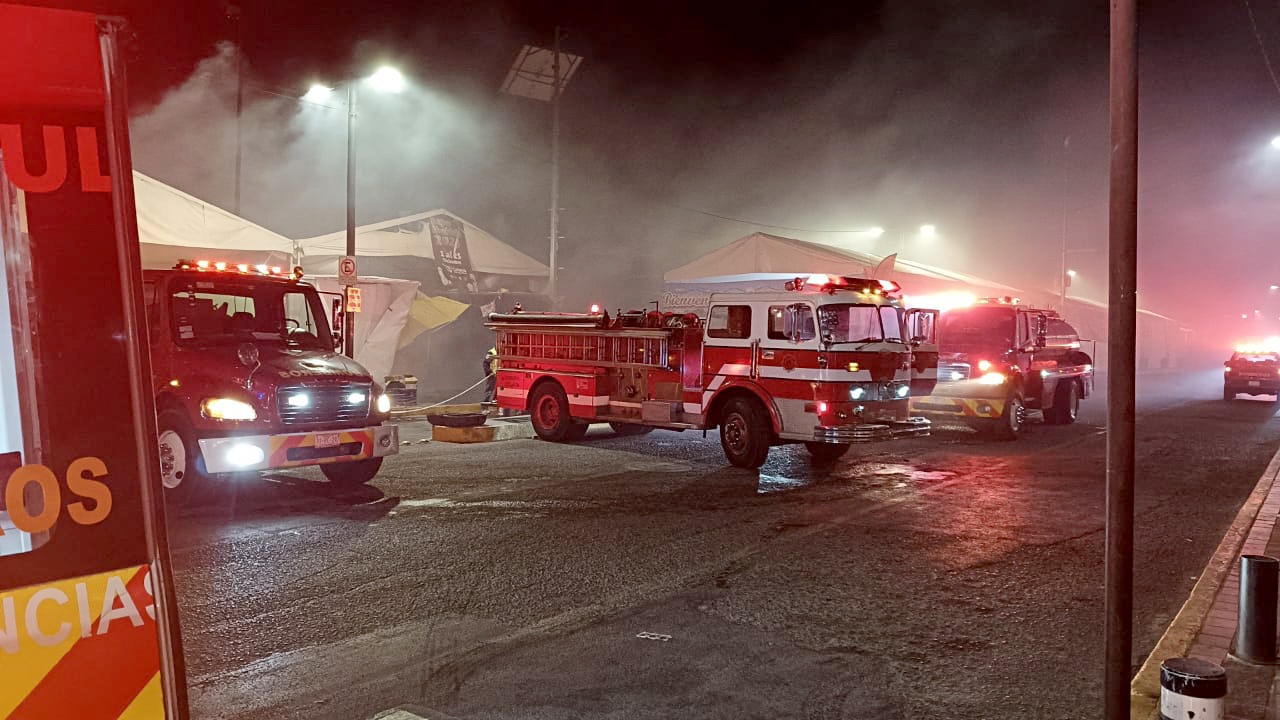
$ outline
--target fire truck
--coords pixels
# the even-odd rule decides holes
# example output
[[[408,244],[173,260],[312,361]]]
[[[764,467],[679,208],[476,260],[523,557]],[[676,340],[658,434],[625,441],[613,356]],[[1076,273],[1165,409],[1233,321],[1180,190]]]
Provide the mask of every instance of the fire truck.
[[[1264,346],[1240,346],[1224,364],[1224,400],[1231,401],[1239,394],[1258,395],[1275,395],[1280,402],[1280,352],[1276,352],[1276,344],[1270,343]]]
[[[341,332],[331,332],[323,299],[313,285],[302,281],[301,267],[287,273],[283,268],[202,261],[180,262],[172,269],[144,271],[144,293],[147,307],[163,484],[171,497],[188,498],[215,477],[225,479],[265,471],[317,465],[332,484],[350,486],[369,482],[376,474],[386,456],[398,453],[398,427],[389,423],[390,399],[362,366],[337,352]],[[341,320],[340,301],[334,301],[335,324]]]
[[[1080,400],[1091,394],[1095,380],[1091,356],[1081,350],[1082,342],[1076,330],[1054,310],[1031,308],[1012,297],[982,298],[974,303],[942,311],[937,332],[939,348],[938,381],[932,394],[912,398],[912,411],[927,416],[960,419],[1001,439],[1014,439],[1023,431],[1027,410],[1040,410],[1047,424],[1070,424],[1076,421]]]
[[[501,408],[528,411],[538,437],[556,442],[582,439],[591,423],[608,423],[620,434],[641,434],[656,428],[675,430],[718,430],[729,463],[742,468],[760,468],[774,444],[803,443],[816,462],[834,462],[853,444],[929,434],[930,421],[908,415],[910,393],[927,392],[936,376],[936,350],[929,335],[914,335],[911,328],[932,328],[933,311],[903,309],[900,286],[888,281],[816,275],[779,283],[776,291],[711,294],[706,314],[649,311],[569,313],[494,313],[486,324],[495,331],[498,356],[497,399]]]

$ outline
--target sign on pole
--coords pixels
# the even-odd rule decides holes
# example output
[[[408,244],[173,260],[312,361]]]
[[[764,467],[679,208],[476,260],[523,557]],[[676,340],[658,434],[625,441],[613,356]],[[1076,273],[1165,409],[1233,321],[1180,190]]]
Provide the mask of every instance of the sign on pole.
[[[339,261],[338,266],[338,272],[339,282],[344,285],[353,285],[357,283],[357,269],[356,258],[353,256],[342,256]]]
[[[102,720],[121,718],[186,718],[186,696],[158,473],[158,453],[142,298],[122,67],[115,43],[122,24],[80,12],[0,5],[0,268],[0,717]]]
[[[347,311],[353,313],[357,313],[361,312],[361,288],[353,285],[347,287]]]

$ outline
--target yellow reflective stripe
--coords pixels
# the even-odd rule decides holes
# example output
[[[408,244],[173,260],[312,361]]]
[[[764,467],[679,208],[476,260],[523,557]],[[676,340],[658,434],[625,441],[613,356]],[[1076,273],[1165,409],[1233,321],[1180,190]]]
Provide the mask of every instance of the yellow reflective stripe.
[[[124,712],[119,716],[118,720],[165,720],[165,713],[160,673],[158,671]]]

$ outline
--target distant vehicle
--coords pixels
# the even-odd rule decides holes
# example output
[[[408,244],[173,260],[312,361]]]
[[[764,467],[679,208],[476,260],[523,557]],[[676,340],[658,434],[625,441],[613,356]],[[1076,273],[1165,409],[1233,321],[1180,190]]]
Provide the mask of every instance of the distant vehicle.
[[[612,318],[604,312],[569,314],[515,312],[489,315],[488,326],[497,332],[497,400],[502,408],[529,411],[536,434],[547,441],[581,440],[591,422],[608,422],[620,434],[641,434],[655,428],[701,430],[719,427],[723,451],[731,464],[749,469],[762,466],[772,445],[802,442],[815,461],[835,461],[852,444],[929,434],[929,421],[909,416],[908,399],[915,386],[925,393],[932,384],[936,355],[931,336],[918,336],[913,328],[924,327],[931,333],[935,311],[904,310],[896,282],[817,275],[778,283],[777,290],[712,294],[706,315],[632,311]]]
[[[1234,400],[1237,394],[1260,395],[1276,395],[1280,402],[1280,353],[1259,349],[1242,348],[1232,353],[1231,358],[1224,363],[1224,401]]]
[[[276,268],[196,261],[179,263],[174,269],[144,271],[163,483],[169,496],[189,496],[214,479],[228,479],[245,473],[317,465],[332,483],[346,485],[368,483],[379,470],[384,457],[398,452],[398,427],[387,423],[391,402],[363,366],[335,351],[338,342],[330,329],[323,300],[313,285],[301,281],[301,268],[287,274]]]
[[[1028,410],[1041,410],[1046,424],[1070,424],[1076,421],[1080,400],[1089,396],[1093,391],[1094,373],[1091,356],[1081,350],[1081,341],[1076,330],[1055,311],[1024,306],[1015,298],[984,298],[972,304],[947,310],[940,315],[938,330],[939,357],[937,385],[930,396],[912,398],[912,411],[928,416],[958,418],[1001,439],[1014,439],[1022,432]]]

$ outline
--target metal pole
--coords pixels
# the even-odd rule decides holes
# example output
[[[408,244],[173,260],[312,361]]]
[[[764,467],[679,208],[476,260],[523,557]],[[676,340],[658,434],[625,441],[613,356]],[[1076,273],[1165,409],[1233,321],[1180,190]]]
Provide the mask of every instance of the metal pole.
[[[236,42],[236,79],[237,83],[236,98],[236,116],[234,190],[234,200],[233,209],[236,214],[241,214],[241,179],[242,157],[242,118],[243,96],[243,80],[242,11],[238,5],[229,5],[228,14],[235,24]]]
[[[1132,607],[1135,444],[1135,404],[1137,224],[1137,114],[1138,72],[1136,0],[1112,0],[1110,16],[1110,80],[1111,156],[1109,238],[1109,268],[1107,470],[1105,562],[1105,665],[1104,688],[1105,718],[1111,720],[1129,719],[1132,652]]]
[[[555,27],[553,67],[552,110],[551,186],[550,231],[549,256],[550,269],[548,293],[554,303],[557,295],[559,220],[559,107],[560,85],[560,27]]]
[[[1067,269],[1068,239],[1068,217],[1067,200],[1068,177],[1067,168],[1068,152],[1070,136],[1064,137],[1062,160],[1062,187],[1061,191],[1062,201],[1061,238],[1061,259],[1060,280],[1061,294],[1059,310],[1065,315],[1068,283]]]
[[[1241,557],[1239,567],[1238,627],[1234,651],[1235,655],[1246,662],[1263,664],[1275,662],[1277,655],[1277,602],[1280,595],[1280,560],[1269,556],[1249,554]]]
[[[356,146],[355,123],[356,112],[355,105],[356,100],[355,81],[348,82],[347,91],[348,121],[347,126],[347,173],[346,196],[346,255],[355,256],[356,252],[355,229],[356,225],[355,206],[355,186]],[[343,346],[346,356],[354,358],[355,350],[355,314],[349,310],[345,313]]]

